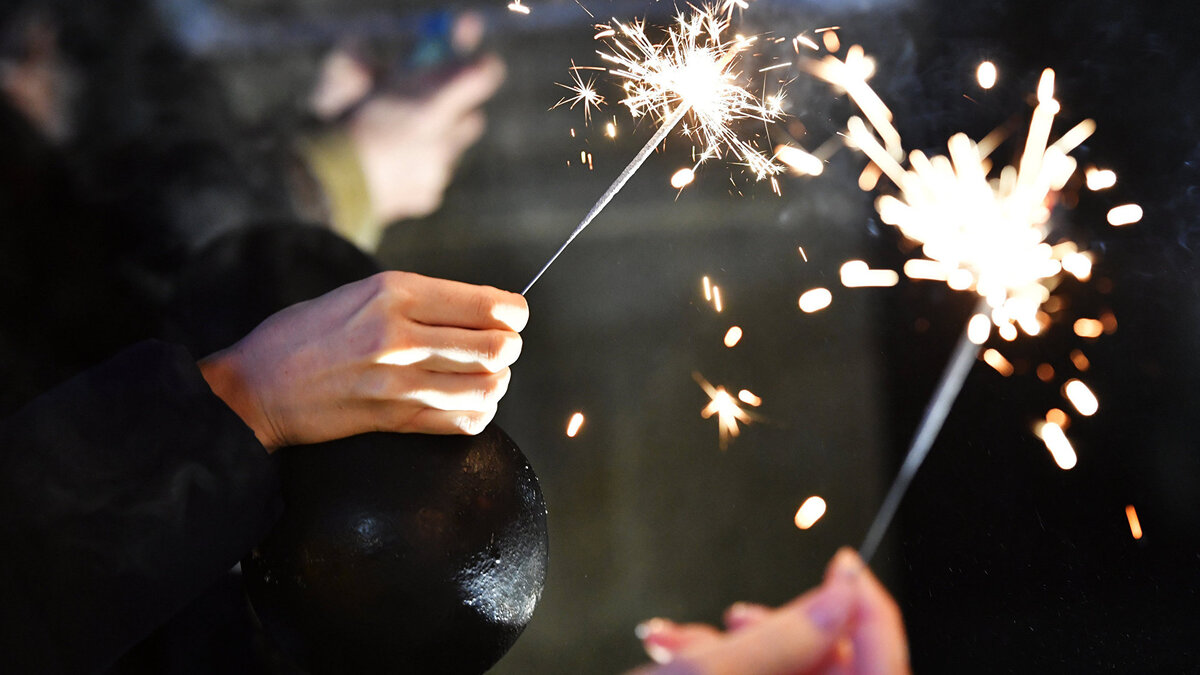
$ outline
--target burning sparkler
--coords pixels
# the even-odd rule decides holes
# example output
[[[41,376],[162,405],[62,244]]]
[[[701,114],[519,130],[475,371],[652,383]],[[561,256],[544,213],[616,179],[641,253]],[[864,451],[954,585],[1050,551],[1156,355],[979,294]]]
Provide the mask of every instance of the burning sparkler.
[[[659,124],[655,133],[605,191],[571,234],[521,292],[526,294],[566,248],[606,206],[670,132],[690,114],[690,121],[682,130],[699,148],[697,165],[709,159],[734,156],[759,179],[777,174],[783,168],[767,155],[739,137],[732,125],[746,119],[769,121],[781,117],[782,95],[773,96],[765,103],[740,84],[735,65],[737,54],[754,42],[754,38],[725,38],[730,18],[721,16],[723,10],[702,7],[689,14],[680,13],[662,43],[651,40],[642,22],[622,23],[615,20],[596,36],[607,41],[612,51],[598,53],[609,65],[606,71],[624,82],[625,97],[621,102],[635,118],[648,116]],[[574,85],[564,85],[577,95],[569,100],[583,103],[587,114],[589,104],[598,105],[598,97],[573,65]]]
[[[900,136],[892,124],[892,112],[866,83],[874,71],[874,64],[857,45],[849,48],[844,62],[829,55],[809,68],[814,74],[844,89],[865,116],[849,118],[847,141],[864,152],[876,168],[899,188],[898,196],[883,195],[875,203],[881,219],[920,245],[924,257],[911,260],[904,267],[908,277],[945,281],[953,290],[974,292],[981,298],[920,422],[902,466],[866,536],[861,552],[865,560],[873,555],[908,486],[928,452],[993,327],[1006,340],[1016,339],[1019,330],[1037,336],[1050,321],[1042,307],[1065,273],[1083,281],[1090,277],[1092,259],[1071,241],[1051,242],[1050,212],[1058,194],[1077,170],[1076,160],[1068,155],[1095,131],[1095,122],[1085,120],[1051,143],[1053,121],[1061,106],[1054,98],[1054,70],[1046,69],[1039,80],[1037,100],[1020,160],[992,175],[989,155],[1000,142],[994,135],[977,142],[960,133],[949,138],[947,156],[930,157],[919,151],[910,152],[906,169]],[[1068,469],[1075,465],[1075,453],[1059,424],[1047,421],[1036,430],[1061,468]],[[1073,380],[1064,391],[1082,415],[1095,411],[1095,398],[1081,381]],[[1140,219],[1140,211],[1128,210],[1108,219],[1114,224]],[[986,361],[1003,374],[1009,365],[997,351]],[[981,69],[980,84],[986,86],[990,77]]]

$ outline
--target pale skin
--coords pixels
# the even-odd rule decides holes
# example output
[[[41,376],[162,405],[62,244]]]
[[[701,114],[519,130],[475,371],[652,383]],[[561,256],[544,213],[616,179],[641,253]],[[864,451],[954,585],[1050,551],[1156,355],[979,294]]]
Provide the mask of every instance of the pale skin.
[[[727,675],[743,674],[766,675],[907,675],[910,671],[904,627],[898,605],[853,550],[841,549],[831,562],[821,585],[777,609],[742,602],[731,606],[724,616],[726,631],[704,624],[678,624],[658,618],[639,626],[638,632],[649,655],[661,664],[639,669],[630,675]]]
[[[442,434],[478,434],[488,425],[509,385],[510,367],[521,353],[521,332],[528,319],[528,306],[522,296],[502,290],[402,272],[383,272],[275,313],[236,344],[200,360],[199,367],[208,384],[252,430],[269,453],[283,446],[316,443],[373,431]]]

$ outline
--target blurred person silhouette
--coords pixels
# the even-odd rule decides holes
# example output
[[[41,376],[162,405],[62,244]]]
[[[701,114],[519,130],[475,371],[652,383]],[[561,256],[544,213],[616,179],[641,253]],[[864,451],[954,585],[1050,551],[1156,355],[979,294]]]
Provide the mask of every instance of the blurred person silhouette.
[[[272,454],[277,448],[375,431],[476,434],[491,419],[505,390],[528,312],[523,297],[503,291],[397,272],[381,272],[373,260],[323,227],[301,226],[271,165],[246,162],[215,99],[206,74],[160,39],[136,3],[10,3],[1,8],[0,133],[7,141],[0,159],[0,268],[5,291],[0,297],[0,532],[8,544],[0,576],[7,672],[236,672],[287,668],[256,648],[237,579],[226,572],[264,535],[281,511]]]

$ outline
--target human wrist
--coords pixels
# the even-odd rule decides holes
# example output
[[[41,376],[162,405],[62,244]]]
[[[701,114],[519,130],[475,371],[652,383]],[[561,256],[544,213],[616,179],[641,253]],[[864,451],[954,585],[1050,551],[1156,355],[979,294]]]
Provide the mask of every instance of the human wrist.
[[[203,377],[214,394],[224,402],[254,433],[257,439],[264,447],[268,453],[272,453],[282,445],[278,440],[254,396],[241,367],[235,349],[231,347],[217,352],[200,360],[197,365]]]

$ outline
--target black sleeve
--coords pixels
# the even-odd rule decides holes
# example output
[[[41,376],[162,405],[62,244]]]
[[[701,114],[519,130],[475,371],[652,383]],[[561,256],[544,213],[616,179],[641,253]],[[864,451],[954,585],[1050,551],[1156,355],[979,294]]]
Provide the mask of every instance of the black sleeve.
[[[82,673],[105,668],[220,577],[266,534],[282,510],[276,467],[248,427],[210,390],[186,349],[160,342],[143,342],[46,393],[0,425],[0,614],[3,618],[0,646],[5,672]]]

